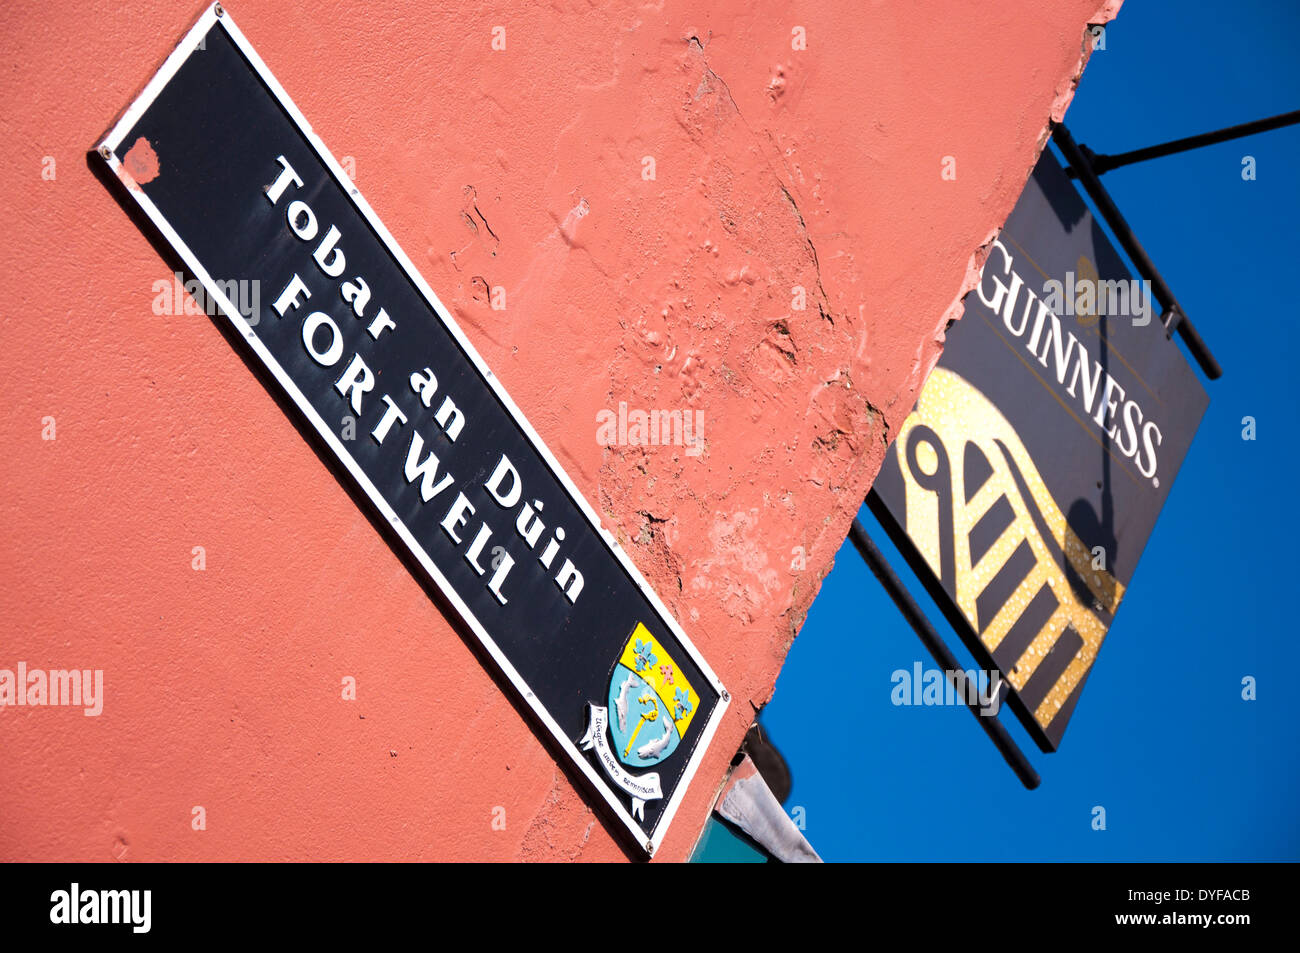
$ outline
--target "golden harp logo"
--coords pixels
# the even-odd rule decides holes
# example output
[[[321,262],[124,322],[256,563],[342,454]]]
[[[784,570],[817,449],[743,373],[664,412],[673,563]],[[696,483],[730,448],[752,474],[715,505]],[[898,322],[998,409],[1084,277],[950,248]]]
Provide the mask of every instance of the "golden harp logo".
[[[607,689],[607,707],[589,703],[588,731],[579,742],[583,750],[592,751],[612,782],[631,797],[634,816],[644,819],[644,803],[663,797],[657,771],[637,775],[628,770],[650,767],[669,757],[678,747],[700,704],[701,699],[662,644],[639,622],[614,666]]]
[[[1045,735],[1050,726],[1087,675],[1125,589],[1108,571],[1094,568],[1093,555],[1068,524],[1020,438],[1005,417],[978,389],[954,372],[938,366],[929,377],[915,409],[902,426],[896,442],[905,491],[906,532]]]

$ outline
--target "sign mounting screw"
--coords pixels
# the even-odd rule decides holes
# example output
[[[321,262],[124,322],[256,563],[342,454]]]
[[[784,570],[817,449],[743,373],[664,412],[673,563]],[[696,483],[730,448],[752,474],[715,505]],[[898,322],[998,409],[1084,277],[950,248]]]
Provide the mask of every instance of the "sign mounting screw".
[[[100,155],[105,159],[109,159],[111,156],[111,151],[109,147],[105,144],[100,146],[99,151]]]
[[[222,17],[224,13],[224,9],[220,3],[216,3],[214,6],[214,14],[218,17]]]

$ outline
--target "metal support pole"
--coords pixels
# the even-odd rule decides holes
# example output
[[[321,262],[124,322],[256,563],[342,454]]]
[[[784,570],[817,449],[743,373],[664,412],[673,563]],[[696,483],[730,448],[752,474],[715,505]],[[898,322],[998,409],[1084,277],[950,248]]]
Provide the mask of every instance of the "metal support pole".
[[[1150,281],[1156,297],[1164,310],[1163,318],[1168,336],[1178,332],[1208,378],[1217,380],[1222,374],[1221,367],[1210,352],[1134,234],[1094,171],[1091,151],[1077,144],[1065,126],[1059,124],[1054,127],[1053,138],[1062,151],[1071,167],[1143,277]]]
[[[1300,123],[1300,110],[1279,115],[1210,132],[1182,138],[1161,144],[1112,155],[1094,154],[1092,161],[1093,171],[1099,176],[1115,168],[1177,153]]]
[[[860,522],[855,517],[850,528],[849,537],[869,568],[880,582],[938,665],[947,673],[962,670],[959,662],[935,630],[873,542]],[[977,705],[967,701],[968,708],[982,728],[1027,789],[1032,790],[1040,784],[1040,777],[997,717],[982,715]]]

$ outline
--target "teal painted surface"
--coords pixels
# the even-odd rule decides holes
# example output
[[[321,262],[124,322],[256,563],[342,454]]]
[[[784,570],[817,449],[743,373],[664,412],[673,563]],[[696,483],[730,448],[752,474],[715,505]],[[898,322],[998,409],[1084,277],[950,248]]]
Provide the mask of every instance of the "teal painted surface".
[[[741,836],[735,833],[725,824],[714,817],[710,817],[690,858],[691,863],[766,863],[768,858]]]

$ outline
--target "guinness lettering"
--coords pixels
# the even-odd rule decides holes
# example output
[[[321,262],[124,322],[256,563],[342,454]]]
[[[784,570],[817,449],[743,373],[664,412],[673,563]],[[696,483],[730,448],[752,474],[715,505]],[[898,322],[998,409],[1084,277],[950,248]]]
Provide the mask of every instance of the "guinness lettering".
[[[1000,240],[994,242],[977,290],[979,300],[991,311],[1001,316],[1004,329],[1019,341],[1042,367],[1049,370],[1068,395],[1125,457],[1131,458],[1142,476],[1157,481],[1157,451],[1163,436],[1155,420],[1147,419],[1141,406],[1085,347],[1071,330],[1063,330],[1061,317],[1051,309],[1048,301],[1037,297],[1014,267],[1014,258]],[[1025,301],[1017,316],[1018,299],[1023,289]]]

